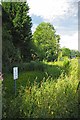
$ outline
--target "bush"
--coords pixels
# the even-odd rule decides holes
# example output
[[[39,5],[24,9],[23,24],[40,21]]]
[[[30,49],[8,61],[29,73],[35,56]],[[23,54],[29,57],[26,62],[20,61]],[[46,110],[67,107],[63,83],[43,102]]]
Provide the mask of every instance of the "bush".
[[[74,118],[78,117],[78,97],[76,91],[77,85],[77,81],[74,82],[74,83],[70,80],[68,78],[64,78],[64,80],[60,80],[63,78],[60,79],[59,78],[57,83],[53,82],[53,80],[50,81],[50,79],[45,82],[42,82],[42,84],[40,88],[39,89],[37,85],[34,85],[31,89],[27,89],[26,87],[25,92],[25,94],[23,96],[23,102],[21,107],[23,112],[23,116],[27,117],[36,118]]]
[[[10,104],[9,112],[8,110],[7,114],[10,118],[12,113],[14,118],[20,117],[29,118],[77,118],[78,116],[78,95],[76,91],[78,83],[78,82],[76,79],[74,82],[70,79],[67,77],[64,78],[62,75],[57,81],[58,82],[55,82],[51,79],[49,78],[45,81],[47,82],[41,82],[41,86],[39,87],[35,82],[33,86],[28,88],[27,85],[25,89],[21,89],[18,96],[15,98],[15,102],[13,99],[12,102]]]
[[[41,82],[40,80],[40,85],[35,82],[34,83],[34,84],[30,86],[26,85],[26,87],[24,88],[20,88],[19,95],[11,98],[7,98],[5,101],[3,97],[4,108],[3,106],[4,111],[3,113],[3,117],[5,117],[12,118],[10,117],[18,118],[22,117],[23,118],[78,118],[78,91],[77,93],[78,79],[77,73],[78,71],[78,64],[77,60],[72,60],[70,63],[70,71],[69,76],[68,76],[61,74],[61,76],[56,80],[54,80],[50,75],[48,78],[44,78]],[[31,63],[34,64],[36,63]],[[77,72],[75,72],[76,70]]]
[[[37,70],[44,71],[46,66],[41,62],[37,61],[38,62],[34,61],[31,61],[30,64],[30,70]]]
[[[70,60],[65,58],[63,62],[63,66],[65,67],[69,67],[70,61]]]
[[[22,69],[24,67],[23,71],[34,71],[35,69],[35,71],[39,70],[40,71],[44,71],[45,67],[45,66],[42,62],[36,61],[32,61],[29,63],[22,64],[22,68],[21,66]]]
[[[32,62],[24,63],[15,63],[11,65],[8,66],[8,68],[3,68],[4,70],[3,71],[8,73],[9,71],[9,73],[13,71],[13,67],[17,66],[18,67],[20,72],[27,71],[35,71],[33,70],[38,71],[36,70],[40,71],[44,71],[46,67],[46,65],[39,61],[30,61]]]
[[[46,72],[48,75],[49,76],[54,77],[52,78],[56,79],[60,76],[63,71],[64,70],[60,67],[56,65],[51,65],[53,66],[49,65],[51,66],[47,66]]]
[[[66,57],[64,57],[63,66],[64,70],[64,74],[67,74],[68,75],[70,71],[70,60]]]

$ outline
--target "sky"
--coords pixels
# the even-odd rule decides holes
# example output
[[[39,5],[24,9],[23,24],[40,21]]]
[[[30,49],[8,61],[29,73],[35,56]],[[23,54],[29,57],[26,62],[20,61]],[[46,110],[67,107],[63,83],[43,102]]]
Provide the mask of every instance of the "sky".
[[[31,16],[33,25],[32,28],[32,30],[33,34],[35,30],[38,25],[42,22],[50,22],[54,27],[56,31],[56,34],[60,35],[60,46],[62,47],[66,47],[72,49],[78,50],[78,4],[79,0],[27,0],[27,2],[29,6],[30,10],[29,11],[29,15]]]

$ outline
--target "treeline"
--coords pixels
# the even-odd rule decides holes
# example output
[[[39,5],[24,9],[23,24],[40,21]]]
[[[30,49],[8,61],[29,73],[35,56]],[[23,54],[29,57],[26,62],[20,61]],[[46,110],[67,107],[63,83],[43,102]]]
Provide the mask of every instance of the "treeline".
[[[71,50],[68,48],[64,47],[60,49],[58,58],[61,59],[61,58],[66,56],[67,57],[71,59],[73,58],[80,57],[80,52],[77,50]]]
[[[24,3],[22,2],[14,3],[16,2],[2,2],[2,22],[3,20],[2,27],[2,37],[3,43],[2,41],[3,51],[3,57],[2,55],[3,61],[3,67],[7,67],[6,68],[10,65],[14,63],[27,62],[38,59],[41,60],[46,59],[50,61],[51,60],[53,60],[57,58],[59,49],[59,44],[60,36],[55,34],[56,31],[55,30],[53,26],[49,23],[44,23],[44,22],[39,25],[33,35],[32,37],[32,33],[31,29],[32,25],[32,21],[31,18],[28,13],[29,13],[29,7],[27,3],[25,1]]]
[[[3,57],[2,55],[3,61],[3,66],[6,66],[7,68],[7,65],[17,62],[25,61],[29,61],[31,58],[31,48],[32,34],[31,30],[32,24],[31,18],[28,14],[29,9],[28,4],[21,2],[16,3],[14,2],[5,2],[3,3],[2,4],[2,22],[3,20],[2,25],[2,41],[3,39],[2,43],[3,49],[2,48],[3,53]]]
[[[32,36],[31,26],[32,28],[32,20],[28,13],[29,13],[29,7],[27,3],[28,2],[2,2],[2,38],[2,49],[3,55],[2,53],[3,68],[8,68],[10,64],[11,65],[15,63],[20,63],[29,62],[32,60],[37,60],[44,61],[42,60],[51,61],[57,60],[60,55],[60,54],[64,54],[61,56],[67,56],[69,57],[77,52],[73,51],[72,52],[67,48],[62,48],[61,50],[59,42],[60,40],[60,36],[56,34],[56,30],[55,30],[54,26],[49,23],[45,23],[45,22],[40,23],[33,34]],[[80,55],[78,51],[77,54],[78,56]]]

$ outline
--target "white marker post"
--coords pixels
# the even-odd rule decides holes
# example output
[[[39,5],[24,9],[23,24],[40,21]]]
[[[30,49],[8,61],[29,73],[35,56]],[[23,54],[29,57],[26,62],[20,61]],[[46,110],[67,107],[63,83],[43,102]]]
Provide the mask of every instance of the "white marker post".
[[[16,81],[18,78],[18,67],[14,67],[13,70],[13,76],[14,82],[14,86],[15,96],[16,94]]]

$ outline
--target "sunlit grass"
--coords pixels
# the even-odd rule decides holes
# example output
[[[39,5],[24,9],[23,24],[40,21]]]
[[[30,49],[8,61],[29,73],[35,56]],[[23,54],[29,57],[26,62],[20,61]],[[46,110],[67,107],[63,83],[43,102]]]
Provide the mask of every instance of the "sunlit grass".
[[[12,74],[6,75],[5,74],[4,88],[6,88],[5,93],[6,103],[4,102],[4,98],[3,100],[4,104],[8,103],[7,104],[4,108],[4,114],[6,114],[6,116],[11,117],[11,115],[12,113],[14,118],[18,117],[37,118],[74,118],[78,117],[78,94],[77,90],[78,82],[78,60],[76,59],[72,59],[74,60],[71,60],[69,64],[70,64],[69,67],[65,68],[63,62],[64,64],[64,61],[60,61],[53,63],[54,62],[46,63],[48,62],[44,63],[47,65],[45,71],[32,71],[20,72],[19,74],[19,78],[20,79],[16,80],[17,86],[17,94],[15,97],[14,92],[14,82]],[[65,71],[65,73],[68,68],[69,73],[64,75],[64,72],[62,68],[64,68]],[[55,77],[58,76],[57,78]],[[7,108],[7,112],[6,110]],[[14,110],[15,108],[15,112]],[[59,73],[60,72],[62,73]],[[13,97],[10,97],[11,96]]]

